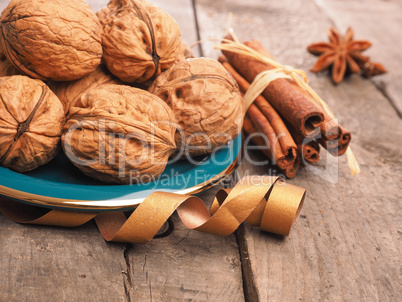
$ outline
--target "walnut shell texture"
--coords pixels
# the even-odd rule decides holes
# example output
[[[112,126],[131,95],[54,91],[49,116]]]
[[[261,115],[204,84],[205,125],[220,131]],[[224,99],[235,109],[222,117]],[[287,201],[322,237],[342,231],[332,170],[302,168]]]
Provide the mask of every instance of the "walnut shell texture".
[[[5,58],[6,59],[4,52],[0,46],[0,59],[2,62]]]
[[[107,183],[113,183],[126,184],[151,181],[161,174],[164,170],[169,157],[175,150],[174,135],[176,128],[173,112],[162,100],[146,91],[124,85],[107,84],[90,89],[71,105],[68,118],[63,131],[62,140],[62,145],[65,152],[74,165],[87,175]]]
[[[179,55],[177,59],[177,61],[185,60],[185,59],[189,58],[193,58],[195,57],[193,52],[191,48],[184,42],[182,40],[181,45]]]
[[[21,71],[16,68],[11,64],[9,60],[8,61],[5,57],[2,59],[0,59],[0,77],[16,75],[23,75]]]
[[[179,54],[181,43],[181,36],[179,28],[174,19],[166,12],[160,8],[145,0],[111,0],[106,7],[100,10],[97,14],[103,27],[103,34],[102,38],[103,48],[103,60],[112,73],[125,82],[144,82],[156,76],[166,69],[173,65]]]
[[[16,75],[9,77],[0,77],[0,164],[13,170],[20,172],[26,172],[34,169],[48,162],[58,153],[60,138],[64,121],[64,113],[62,105],[60,101],[46,85],[42,81],[23,76]]]
[[[59,0],[12,0],[1,14],[1,24],[0,45],[8,60],[17,68],[29,76],[43,80],[68,81],[80,78],[90,73],[99,65],[102,55],[101,35],[102,31],[99,20],[88,4],[82,0],[71,0],[67,1]]]
[[[70,105],[84,93],[89,90],[100,85],[107,84],[123,84],[120,80],[111,74],[103,64],[100,64],[94,71],[87,75],[79,79],[72,81],[52,81],[48,83],[50,88],[58,97],[62,103],[64,108],[65,113],[67,116]],[[1,70],[1,64],[0,66],[0,72]]]
[[[214,60],[205,58],[194,58],[179,62],[156,78],[149,91],[158,96],[167,103],[174,113],[179,126],[175,138],[179,153],[183,151],[182,156],[193,155],[200,155],[212,152],[215,149],[226,144],[240,133],[244,115],[244,109],[243,100],[239,91],[237,84],[220,63]]]
[[[3,51],[0,46],[0,77],[6,76],[19,75],[26,75],[23,73],[18,69],[14,67],[6,57]]]

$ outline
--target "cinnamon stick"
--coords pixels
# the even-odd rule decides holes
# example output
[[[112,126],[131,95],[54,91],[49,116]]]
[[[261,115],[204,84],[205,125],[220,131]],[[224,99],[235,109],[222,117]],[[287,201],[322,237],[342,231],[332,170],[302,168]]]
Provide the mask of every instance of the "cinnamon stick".
[[[251,112],[249,109],[249,114],[252,120],[254,116],[260,115],[253,106],[255,105],[268,121],[274,132],[275,137],[275,144],[277,149],[276,152],[277,154],[276,161],[283,161],[283,165],[291,165],[296,157],[297,147],[285,124],[280,116],[264,97],[260,95],[256,99],[252,105]],[[237,82],[242,93],[246,93],[250,86],[247,80],[242,77],[230,64],[224,56],[220,56],[218,60],[233,77]]]
[[[295,130],[292,126],[287,123],[288,124],[286,124],[298,148],[298,151],[303,159],[307,162],[313,164],[318,162],[320,158],[319,151],[320,153],[320,147],[318,142],[310,138],[307,138],[303,136]]]
[[[324,111],[324,121],[320,126],[321,135],[327,140],[334,140],[338,138],[341,132],[340,126],[338,124],[336,120],[329,117]]]
[[[323,113],[306,97],[307,93],[292,80],[286,79],[277,79],[272,82],[268,86],[262,93],[265,98],[269,100],[272,105],[296,130],[304,135],[309,137],[317,135],[320,131],[319,127],[324,119]],[[252,82],[257,75],[263,71],[275,68],[272,65],[261,62],[248,56],[235,53],[228,51],[222,51],[227,58],[229,62],[247,81]],[[263,48],[259,41],[253,40],[244,44],[252,48]]]
[[[309,135],[306,135],[298,129],[288,120],[288,121],[294,128],[297,132],[302,134],[303,136],[311,138],[315,135],[322,136],[318,140],[321,145],[330,153],[335,156],[339,156],[345,153],[348,146],[351,140],[351,133],[337,123],[337,121],[329,116],[323,109],[317,107],[312,100],[312,97],[306,92],[301,90],[299,86],[294,87],[302,92],[304,96],[304,100],[308,101],[312,107],[316,107],[317,110],[321,111],[324,118],[324,121],[320,124],[320,128],[318,132],[315,131]],[[273,59],[272,55],[264,48],[260,41],[256,40],[244,42],[245,45],[255,50],[261,54],[269,58]],[[272,82],[268,87],[275,84],[278,81],[283,80],[288,81],[284,79],[279,79]],[[270,102],[273,99],[268,98]],[[251,59],[255,62],[257,60]],[[296,85],[292,82],[293,86]]]
[[[289,126],[285,124],[280,116],[264,97],[260,96],[253,102],[261,111],[268,120],[269,120],[277,135],[283,150],[288,150],[285,148],[293,148],[292,152],[289,149],[288,154],[296,152],[294,151],[295,145],[299,153],[304,159],[306,161],[310,163],[315,163],[319,161],[319,144],[315,141],[312,140],[307,143],[304,142],[305,138],[296,132],[292,133],[288,130]],[[247,80],[242,77],[230,64],[225,56],[220,56],[218,60],[233,77],[239,85],[240,90],[244,93],[249,89],[250,85]],[[258,142],[253,142],[257,145],[262,146],[264,145],[263,138],[257,137]],[[296,142],[295,135],[298,140]],[[250,127],[248,124],[246,127]]]
[[[273,164],[275,164],[282,169],[286,169],[288,167],[292,165],[295,160],[296,156],[296,144],[293,151],[285,154],[280,146],[277,136],[272,126],[263,114],[258,108],[258,107],[252,104],[247,111],[249,116],[253,122],[258,131],[257,132],[264,134],[267,138],[269,142],[270,156],[269,156]]]
[[[247,112],[244,118],[243,128],[244,132],[248,135],[253,143],[257,146],[263,147],[260,149],[269,159],[273,160],[274,153],[272,148],[267,148],[271,145],[271,141],[267,145],[266,137],[269,141],[269,136],[265,136],[256,126],[253,121]],[[295,157],[290,165],[286,165],[280,164],[280,161],[277,162],[277,165],[287,178],[292,178],[295,176],[300,164],[300,158],[297,153]],[[252,105],[255,109],[257,107]]]
[[[261,151],[269,158],[273,164],[277,164],[286,177],[291,178],[295,176],[300,163],[297,152],[297,147],[281,118],[272,106],[260,95],[253,105],[251,103],[244,120],[243,129],[250,137],[252,142],[256,145],[261,147]],[[241,77],[227,61],[223,56],[218,59],[223,65],[232,75],[239,85],[240,89],[243,94],[247,91],[250,85],[245,79]]]
[[[335,156],[339,156],[345,153],[348,146],[351,140],[351,133],[337,123],[337,121],[324,112],[324,122],[321,126],[321,136],[318,141],[328,152]]]
[[[320,147],[318,143],[316,141],[312,140],[312,141],[302,144],[304,143],[299,143],[298,145],[299,151],[302,157],[307,162],[313,164],[317,163],[320,159],[320,157],[319,153]]]
[[[269,146],[269,141],[267,142],[264,136],[264,134],[260,133],[258,133],[258,131],[256,127],[251,119],[246,112],[243,123],[243,129],[247,136],[249,136],[251,141],[257,146],[262,147],[260,150],[262,152],[270,159],[272,158],[272,154],[270,149],[268,148]]]
[[[297,153],[297,155],[293,164],[293,165],[290,166],[283,171],[284,175],[289,178],[293,178],[296,174],[301,162],[299,153]]]
[[[351,140],[351,133],[344,128],[338,124],[340,133],[338,137],[339,138],[337,138],[333,140],[329,140],[323,136],[323,137],[319,138],[318,141],[328,152],[334,156],[339,156],[343,155],[346,151],[348,147]]]

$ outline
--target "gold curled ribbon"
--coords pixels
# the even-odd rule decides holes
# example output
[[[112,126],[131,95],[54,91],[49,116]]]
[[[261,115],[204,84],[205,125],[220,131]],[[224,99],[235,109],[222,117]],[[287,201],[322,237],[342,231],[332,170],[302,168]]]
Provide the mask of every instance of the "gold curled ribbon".
[[[59,210],[48,210],[34,206],[0,198],[0,213],[16,222],[23,223],[75,227],[94,219],[105,240],[110,241],[138,243],[146,243],[152,239],[172,214],[176,211],[182,222],[187,228],[217,235],[225,236],[234,232],[243,221],[259,227],[265,231],[287,236],[298,217],[305,197],[305,190],[287,183],[277,177],[267,176],[248,176],[243,178],[230,190],[222,190],[218,191],[209,211],[199,197],[162,192],[155,192],[150,195],[126,218],[124,212],[108,212],[94,213]]]
[[[330,108],[308,84],[307,75],[303,70],[297,69],[290,66],[285,66],[279,63],[275,60],[267,57],[261,54],[255,50],[241,43],[236,36],[232,28],[228,28],[228,32],[234,40],[222,39],[221,44],[215,45],[214,48],[252,57],[260,62],[267,63],[275,68],[264,71],[255,77],[244,97],[244,102],[246,111],[253,102],[266,88],[271,82],[277,79],[282,78],[294,80],[297,85],[309,93],[316,105],[320,105],[332,119],[336,118]],[[360,173],[361,171],[354,155],[349,145],[346,152],[346,153],[350,170],[352,175]]]

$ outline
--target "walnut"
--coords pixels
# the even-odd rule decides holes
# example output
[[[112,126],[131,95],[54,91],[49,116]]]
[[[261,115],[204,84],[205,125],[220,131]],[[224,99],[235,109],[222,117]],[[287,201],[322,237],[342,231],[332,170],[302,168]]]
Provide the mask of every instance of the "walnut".
[[[145,0],[111,0],[106,7],[100,10],[97,14],[103,27],[103,34],[102,38],[103,48],[103,59],[109,70],[115,75],[125,82],[144,82],[156,76],[169,67],[175,62],[179,54],[181,43],[181,37],[179,28],[177,24],[171,16],[160,8]]]
[[[224,145],[240,133],[244,114],[244,105],[237,84],[220,63],[214,60],[205,58],[195,58],[179,62],[156,78],[149,91],[163,99],[173,111],[179,126],[179,130],[174,137],[179,150],[184,155],[199,155],[212,152],[215,148]]]
[[[56,155],[59,150],[59,143],[64,120],[64,114],[62,105],[58,99],[53,93],[42,81],[23,76],[16,75],[9,77],[4,77],[0,78],[0,164],[4,166],[19,172],[24,172],[32,170],[48,162]]]
[[[6,57],[3,51],[0,46],[0,77],[6,76],[19,75],[24,75],[21,71],[14,67]]]
[[[3,59],[0,59],[0,77],[16,75],[22,75],[21,71],[14,67],[10,62],[10,61],[3,57]]]
[[[9,61],[17,68],[29,76],[43,80],[67,81],[77,79],[93,71],[99,64],[102,56],[101,35],[102,30],[98,19],[87,3],[82,0],[54,0],[50,1],[44,0],[12,0],[1,14],[1,24],[0,45]]]
[[[176,128],[173,112],[162,100],[146,91],[124,85],[107,84],[93,88],[86,92],[70,106],[68,118],[63,131],[62,140],[62,145],[65,152],[74,165],[87,175],[107,183],[115,183],[126,184],[151,181],[161,174],[164,170],[169,157],[175,150],[174,135]]]
[[[193,58],[195,57],[194,54],[191,49],[186,43],[182,41],[181,44],[179,55],[177,59],[177,61],[185,60],[185,59],[189,58]]]
[[[94,71],[87,75],[82,78],[72,81],[53,81],[48,84],[50,88],[58,97],[62,103],[64,108],[65,113],[67,116],[70,105],[84,93],[89,90],[97,86],[109,83],[110,84],[122,84],[122,82],[110,73],[104,65],[100,64]]]

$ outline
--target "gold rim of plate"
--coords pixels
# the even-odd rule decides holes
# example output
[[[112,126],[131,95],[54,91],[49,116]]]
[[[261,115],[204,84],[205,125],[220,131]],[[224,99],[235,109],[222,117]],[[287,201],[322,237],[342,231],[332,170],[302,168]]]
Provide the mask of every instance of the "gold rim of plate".
[[[52,197],[25,192],[0,185],[0,195],[11,198],[18,201],[23,202],[42,207],[59,208],[67,210],[105,211],[110,210],[129,210],[134,208],[140,204],[146,197],[126,199],[94,200],[85,200],[67,199]],[[234,161],[223,171],[210,179],[196,186],[180,190],[169,190],[168,192],[177,194],[190,195],[198,194],[211,188],[231,175],[235,170],[238,165],[240,154],[238,154]]]

